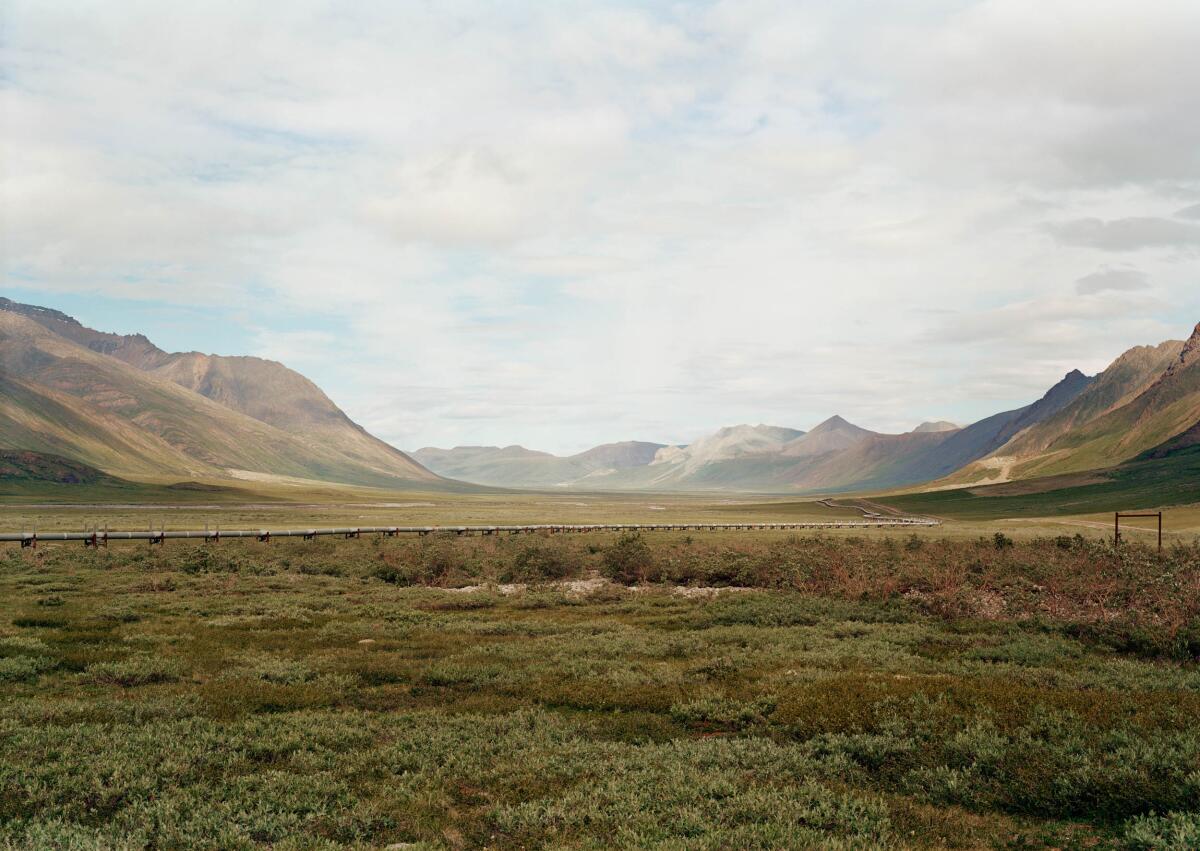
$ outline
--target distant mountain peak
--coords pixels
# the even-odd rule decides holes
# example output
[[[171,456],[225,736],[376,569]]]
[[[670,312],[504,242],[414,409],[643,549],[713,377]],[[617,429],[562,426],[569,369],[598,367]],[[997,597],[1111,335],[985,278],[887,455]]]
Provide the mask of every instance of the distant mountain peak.
[[[934,433],[959,430],[961,427],[954,423],[947,421],[927,421],[922,423],[914,429],[912,433]]]
[[[1050,388],[1036,404],[1048,401],[1053,401],[1068,396],[1073,398],[1084,388],[1093,382],[1094,378],[1086,375],[1078,369],[1074,369],[1064,375],[1062,379]]]
[[[866,431],[866,430],[848,421],[840,415],[835,414],[814,427],[809,433],[812,434],[819,434],[828,431],[850,429]]]
[[[1194,360],[1200,358],[1200,323],[1198,323],[1189,338],[1185,343],[1175,364],[1172,365],[1172,369],[1177,369],[1187,365]]]

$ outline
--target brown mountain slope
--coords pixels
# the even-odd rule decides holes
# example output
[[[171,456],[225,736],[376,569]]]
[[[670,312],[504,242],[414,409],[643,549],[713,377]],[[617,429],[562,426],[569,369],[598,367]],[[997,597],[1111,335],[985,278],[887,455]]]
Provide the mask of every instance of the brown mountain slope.
[[[165,355],[149,371],[236,411],[310,441],[321,440],[361,465],[399,472],[406,478],[431,479],[433,475],[406,454],[373,436],[352,420],[309,379],[277,362],[254,357],[206,355],[192,352]]]
[[[839,415],[834,415],[819,424],[809,431],[791,440],[783,446],[780,454],[792,458],[810,457],[845,450],[870,437],[877,436],[877,433],[860,427],[849,422]]]
[[[617,470],[648,465],[653,461],[658,450],[664,448],[664,444],[641,441],[624,441],[597,446],[569,457],[572,461],[591,471],[612,469]]]
[[[1187,431],[1200,417],[1200,325],[1188,342],[1168,341],[1157,346],[1136,347],[1122,354],[1075,400],[1053,416],[1021,432],[989,457],[960,471],[946,481],[1023,479],[1113,466],[1152,449]]]
[[[208,355],[196,352],[168,353],[154,345],[143,334],[121,335],[97,331],[58,311],[0,298],[0,310],[27,316],[58,335],[98,353],[107,354],[141,370],[159,375],[226,407],[310,441],[319,440],[333,446],[356,463],[418,480],[432,478],[428,471],[405,454],[373,436],[351,420],[319,387],[302,375],[277,362],[255,357]]]
[[[155,346],[144,335],[121,335],[97,331],[84,326],[72,317],[54,309],[19,303],[0,296],[0,310],[19,314],[35,321],[54,333],[98,353],[111,355],[140,368],[152,367],[168,354]]]
[[[1200,323],[1159,377],[1132,399],[1058,438],[1047,449],[1048,462],[1026,464],[1017,469],[1022,476],[1041,471],[1068,472],[1112,464],[1131,459],[1188,432],[1200,419]]]
[[[133,477],[150,478],[161,476],[180,478],[216,477],[222,474],[219,469],[188,457],[156,435],[135,427],[119,416],[107,412],[72,396],[17,380],[0,370],[0,447],[48,453],[73,458],[95,467]]]
[[[1146,386],[1128,394],[1118,403],[1089,421],[1075,425],[1044,447],[1042,455],[1017,465],[1013,474],[1019,478],[1092,469],[1123,462],[1157,446],[1186,430],[1200,418],[1200,325],[1188,342],[1178,349],[1172,344],[1164,350],[1176,353],[1163,372]]]
[[[953,431],[914,432],[902,434],[874,434],[843,450],[829,455],[813,466],[800,472],[790,483],[798,489],[808,491],[861,490],[900,485],[922,480],[921,473],[912,471],[913,461],[935,451],[957,432]]]
[[[785,468],[782,479],[801,491],[862,490],[888,488],[924,482],[939,478],[980,457],[999,446],[1019,430],[1054,414],[1090,385],[1091,379],[1074,369],[1035,402],[1025,407],[993,416],[964,428],[920,428],[905,434],[879,434],[870,432],[839,451],[824,455],[808,466]],[[809,434],[819,434],[820,426]]]
[[[1138,346],[1123,353],[1068,405],[1056,414],[1025,430],[996,451],[997,455],[1029,458],[1044,452],[1056,441],[1078,428],[1130,401],[1153,383],[1179,354],[1183,346],[1181,341],[1167,341],[1156,346]]]
[[[45,325],[8,310],[0,310],[0,371],[10,383],[21,382],[32,411],[14,411],[0,435],[0,445],[10,448],[41,449],[72,455],[64,446],[94,442],[92,434],[108,434],[117,446],[130,448],[100,464],[95,452],[71,456],[122,475],[146,475],[148,466],[160,475],[176,475],[182,465],[190,474],[237,471],[362,484],[394,485],[414,481],[437,481],[437,477],[396,451],[363,458],[353,445],[348,452],[320,435],[311,439],[288,433],[222,405],[172,382],[55,334]],[[69,409],[74,421],[68,423],[55,417]],[[40,434],[40,445],[17,444]]]
[[[536,488],[580,485],[593,476],[601,476],[614,471],[629,470],[649,465],[662,445],[637,441],[603,444],[572,456],[562,457],[518,446],[500,447],[477,446],[442,449],[427,447],[413,453],[416,459],[440,474],[465,481],[494,486]]]

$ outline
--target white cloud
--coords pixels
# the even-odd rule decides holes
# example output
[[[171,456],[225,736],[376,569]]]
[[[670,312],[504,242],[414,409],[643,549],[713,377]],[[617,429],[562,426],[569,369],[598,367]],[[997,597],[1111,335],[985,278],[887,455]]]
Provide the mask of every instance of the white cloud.
[[[1085,295],[1114,291],[1132,291],[1148,289],[1150,285],[1146,275],[1141,271],[1131,267],[1109,267],[1105,266],[1092,273],[1079,278],[1076,282],[1076,292]]]
[[[1111,251],[1132,251],[1147,248],[1200,245],[1200,226],[1154,217],[1132,217],[1108,221],[1104,221],[1097,218],[1087,218],[1049,224],[1046,229],[1060,242]]]
[[[344,4],[318,2],[168,6],[130,0],[94,6],[22,0],[4,8],[0,237],[8,283],[55,291],[228,307],[252,350],[293,361],[366,425],[401,445],[517,442],[564,451],[611,439],[689,440],[724,423],[767,421],[807,428],[835,411],[873,427],[903,430],[920,421],[933,397],[944,416],[964,422],[1035,397],[1073,366],[1093,371],[1125,347],[1184,333],[1200,310],[1195,263],[1200,234],[1190,202],[1200,195],[1200,89],[1182,82],[1200,77],[1200,5],[1190,1],[958,0],[882,5],[744,0],[691,4],[532,3]],[[1115,252],[1136,252],[1137,268],[1105,265]]]
[[[1197,203],[1176,211],[1174,215],[1177,217],[1189,219],[1200,219],[1200,203]]]

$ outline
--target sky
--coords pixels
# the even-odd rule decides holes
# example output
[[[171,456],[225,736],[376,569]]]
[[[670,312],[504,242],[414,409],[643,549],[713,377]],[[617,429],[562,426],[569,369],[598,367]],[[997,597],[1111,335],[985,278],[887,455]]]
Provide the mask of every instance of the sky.
[[[165,349],[268,356],[309,375],[360,424],[401,448],[514,443],[562,453],[624,438],[684,443],[724,425],[761,422],[807,429],[836,412],[865,427],[898,433],[932,418],[964,423],[1032,401],[1074,367],[1093,374],[1130,346],[1186,337],[1200,317],[1200,6],[1193,0],[586,2],[164,2],[0,0],[0,295],[61,309],[102,330],[145,333]]]

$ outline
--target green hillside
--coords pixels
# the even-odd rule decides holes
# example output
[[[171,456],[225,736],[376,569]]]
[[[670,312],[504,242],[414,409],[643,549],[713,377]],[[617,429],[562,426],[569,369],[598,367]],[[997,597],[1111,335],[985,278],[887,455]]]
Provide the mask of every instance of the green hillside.
[[[1152,508],[1200,503],[1200,446],[1193,445],[1164,457],[1141,459],[1087,476],[1060,476],[1015,483],[882,497],[878,501],[907,512],[959,519],[992,519],[1016,517],[1037,517]]]

